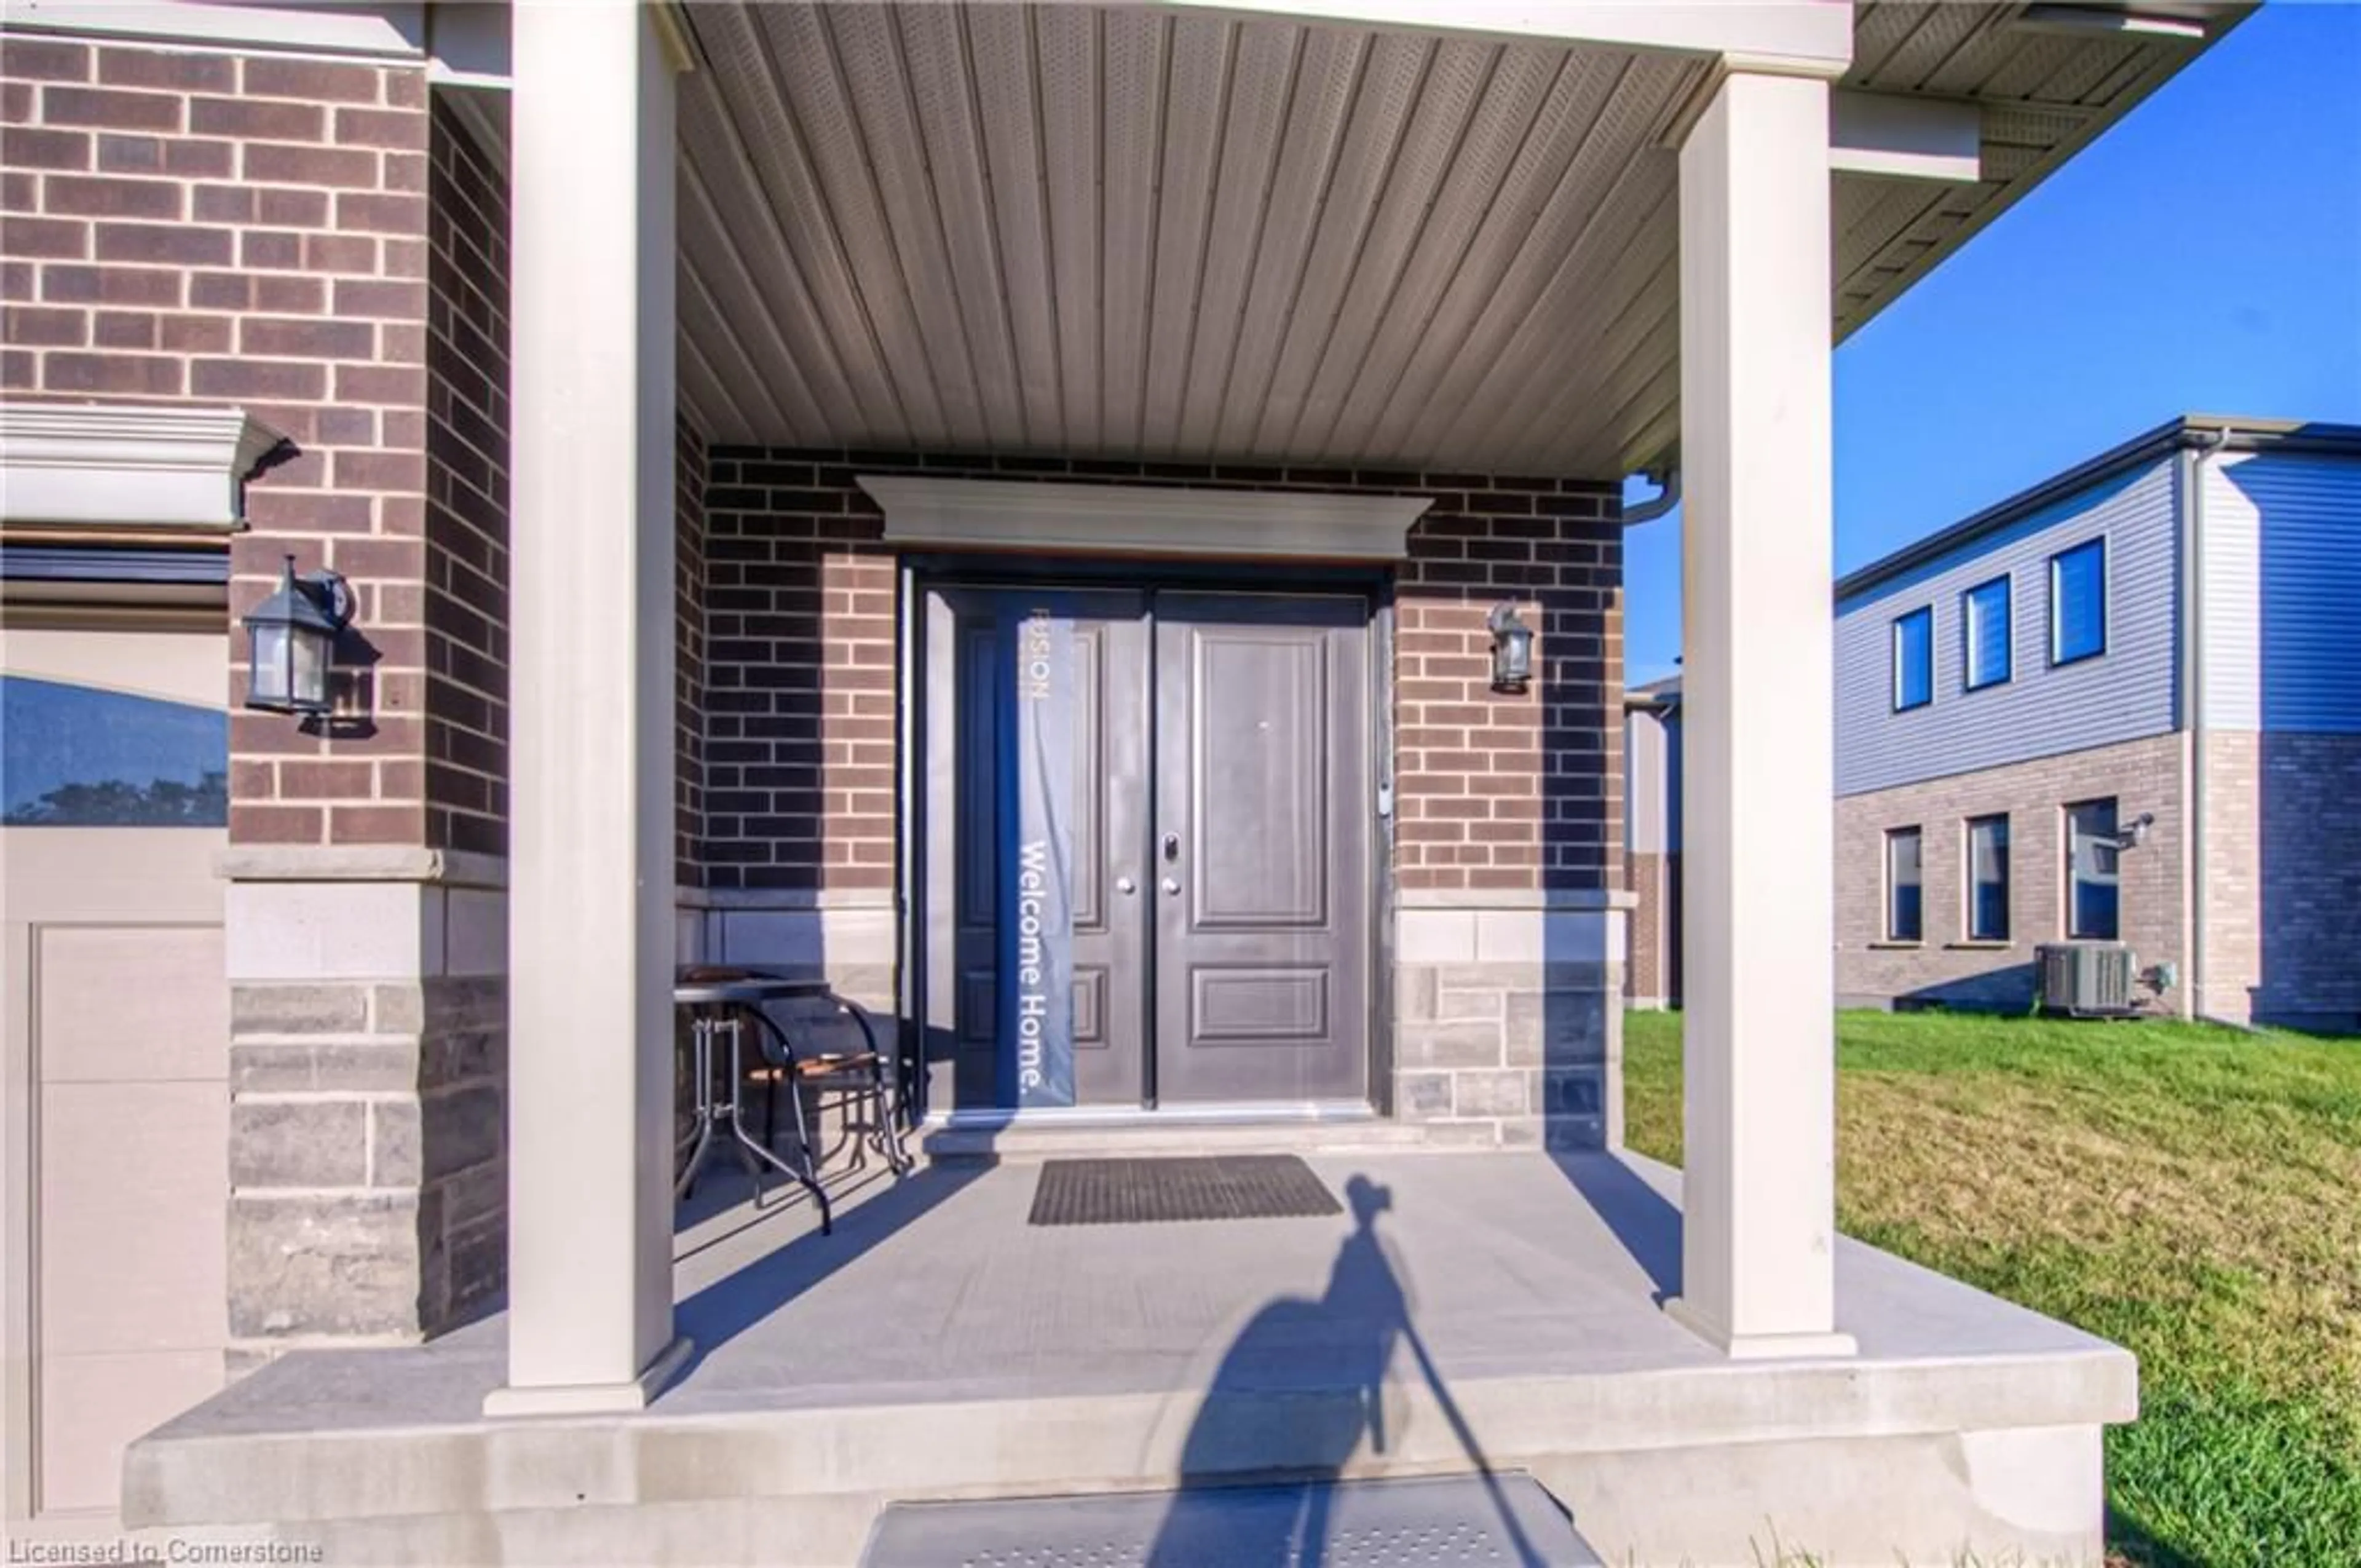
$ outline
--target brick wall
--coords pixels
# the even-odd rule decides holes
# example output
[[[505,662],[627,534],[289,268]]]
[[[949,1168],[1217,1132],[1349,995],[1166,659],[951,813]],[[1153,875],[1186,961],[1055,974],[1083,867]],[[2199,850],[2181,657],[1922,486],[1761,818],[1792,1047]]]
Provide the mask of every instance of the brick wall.
[[[423,69],[233,55],[14,35],[0,40],[0,178],[6,213],[0,228],[0,297],[5,300],[0,387],[9,397],[240,404],[289,437],[300,453],[250,488],[247,532],[233,545],[232,617],[272,591],[283,554],[343,572],[358,592],[358,623],[373,648],[371,722],[330,739],[280,717],[233,712],[230,835],[242,843],[424,843],[426,837],[425,404],[428,122]]]
[[[1450,476],[1362,476],[1363,483],[1434,494],[1434,506],[1416,528],[1397,586],[1397,880],[1403,890],[1620,887],[1621,882],[1621,531],[1611,488],[1587,482]],[[1515,600],[1536,632],[1536,679],[1529,695],[1506,697],[1490,690],[1491,641],[1484,618],[1501,598]]]
[[[1398,875],[1405,890],[1615,886],[1620,873],[1620,541],[1610,488],[1583,482],[1032,459],[973,460],[716,448],[707,494],[705,862],[717,888],[885,889],[892,884],[895,829],[895,571],[874,503],[853,484],[855,472],[923,469],[933,476],[1433,495],[1398,578],[1397,718]],[[1485,614],[1501,598],[1515,600],[1538,633],[1539,680],[1526,696],[1493,694]]]
[[[2182,944],[2180,736],[2169,734],[1839,799],[1836,805],[1837,986],[1840,1000],[1855,1004],[1893,1000],[2015,1009],[2029,1006],[2035,994],[2034,946],[2065,938],[2065,804],[2113,795],[2124,828],[2145,811],[2157,818],[2147,842],[2120,855],[2120,938],[2133,948],[2143,970],[2168,961],[2182,970],[2180,985],[2158,997],[2136,986],[2158,1011],[2178,1012],[2188,978]],[[1971,817],[2005,813],[2010,817],[2011,940],[1998,945],[1970,944],[1965,928],[1965,822]],[[1885,942],[1883,861],[1886,830],[1915,826],[1922,831],[1923,941],[1905,946]]]
[[[446,106],[436,106],[431,123],[425,574],[427,843],[439,847],[504,855],[507,817],[509,336],[508,181]]]
[[[2361,1028],[2361,962],[2355,959],[2354,935],[2361,921],[2361,736],[2300,732],[2210,731],[2206,740],[2207,897],[2206,973],[2202,1003],[2209,1016],[2344,1030]]]

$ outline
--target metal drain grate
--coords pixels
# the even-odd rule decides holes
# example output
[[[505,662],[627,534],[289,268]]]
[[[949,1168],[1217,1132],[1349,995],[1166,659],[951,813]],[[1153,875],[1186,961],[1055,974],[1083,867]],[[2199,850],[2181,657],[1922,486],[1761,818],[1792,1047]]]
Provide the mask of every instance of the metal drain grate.
[[[862,1568],[1598,1568],[1600,1560],[1543,1487],[1528,1475],[1385,1479],[1192,1489],[1179,1492],[974,1502],[896,1503],[881,1514],[862,1559]]]
[[[1031,1225],[1114,1224],[1267,1218],[1323,1216],[1340,1212],[1339,1202],[1301,1158],[1291,1154],[1198,1157],[1058,1159],[1044,1163],[1028,1217]]]

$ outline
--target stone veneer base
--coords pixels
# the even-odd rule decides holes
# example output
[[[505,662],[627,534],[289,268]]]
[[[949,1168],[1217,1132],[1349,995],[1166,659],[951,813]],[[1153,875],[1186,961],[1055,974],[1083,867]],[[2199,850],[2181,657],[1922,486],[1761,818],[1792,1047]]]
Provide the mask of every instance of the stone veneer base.
[[[1404,896],[1396,915],[1394,961],[1394,1114],[1419,1126],[1429,1142],[1571,1150],[1616,1146],[1622,1141],[1621,997],[1627,895],[1516,894]]]

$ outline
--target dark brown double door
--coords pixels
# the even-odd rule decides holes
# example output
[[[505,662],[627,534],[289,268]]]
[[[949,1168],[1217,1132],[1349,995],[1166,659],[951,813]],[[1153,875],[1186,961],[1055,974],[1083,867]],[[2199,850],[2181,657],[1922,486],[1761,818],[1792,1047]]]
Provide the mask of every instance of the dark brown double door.
[[[1071,932],[1075,1102],[1088,1106],[1358,1100],[1367,1096],[1371,795],[1367,602],[1357,597],[1164,590],[938,587],[928,595],[926,884],[928,1032],[950,1046],[958,1108],[1014,1103],[999,1003],[1006,980],[1011,793],[1005,759],[1018,687],[1011,628],[1040,613],[1072,625]]]

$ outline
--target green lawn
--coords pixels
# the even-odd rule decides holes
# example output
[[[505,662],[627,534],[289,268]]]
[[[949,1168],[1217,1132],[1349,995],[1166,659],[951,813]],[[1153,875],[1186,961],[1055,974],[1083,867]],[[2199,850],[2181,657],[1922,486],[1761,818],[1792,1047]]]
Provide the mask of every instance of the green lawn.
[[[2080,1024],[1951,1015],[1849,1013],[1839,1015],[1838,1219],[1844,1232],[2129,1346],[2140,1357],[2143,1417],[2107,1437],[2111,1541],[2121,1562],[2163,1568],[2361,1564],[2361,1043],[2157,1023]],[[1676,1164],[1681,1151],[1679,1014],[1629,1014],[1625,1062],[1631,1146]]]

